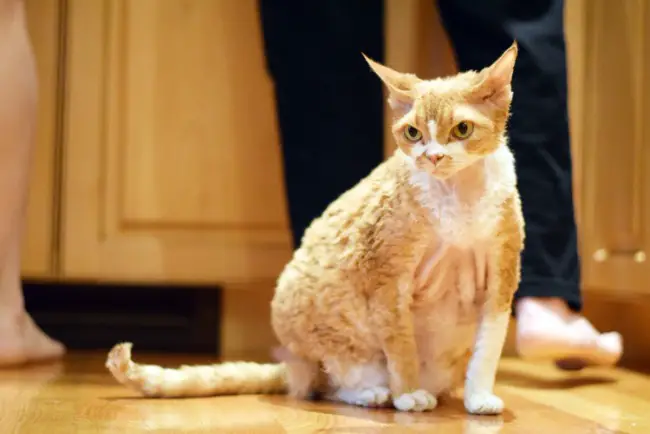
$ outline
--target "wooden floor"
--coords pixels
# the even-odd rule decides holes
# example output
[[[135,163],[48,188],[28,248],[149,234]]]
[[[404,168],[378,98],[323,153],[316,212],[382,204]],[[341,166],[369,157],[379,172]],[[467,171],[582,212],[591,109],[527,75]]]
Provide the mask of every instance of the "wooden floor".
[[[503,360],[498,381],[498,392],[506,402],[507,410],[499,417],[473,417],[465,414],[460,401],[452,401],[427,414],[405,414],[387,410],[368,410],[352,407],[293,401],[281,396],[247,396],[168,400],[143,399],[114,382],[103,367],[103,354],[73,354],[61,365],[0,371],[0,434],[151,433],[298,433],[322,432],[355,433],[396,432],[473,433],[577,434],[586,433],[650,433],[650,377],[624,370],[590,370],[575,374],[562,373],[550,365],[532,364],[513,359]],[[156,361],[172,365],[189,359],[140,355],[139,361],[149,362]],[[191,362],[201,362],[194,357]]]

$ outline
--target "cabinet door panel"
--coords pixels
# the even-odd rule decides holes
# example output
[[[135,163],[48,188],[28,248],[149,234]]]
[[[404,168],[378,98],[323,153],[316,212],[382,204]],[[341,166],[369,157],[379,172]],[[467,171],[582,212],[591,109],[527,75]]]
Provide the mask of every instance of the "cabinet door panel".
[[[39,94],[36,131],[32,164],[25,232],[22,248],[22,273],[24,277],[31,278],[49,277],[54,274],[54,251],[56,215],[55,203],[56,177],[57,173],[56,150],[59,130],[57,122],[60,107],[58,73],[61,59],[59,50],[60,42],[60,18],[62,14],[62,6],[59,0],[28,0],[25,4],[29,32],[35,58],[39,85]]]
[[[645,205],[648,192],[646,172],[647,164],[647,130],[645,118],[648,111],[648,53],[647,49],[648,31],[644,23],[649,17],[649,8],[645,0],[631,0],[617,4],[602,0],[585,2],[586,59],[585,74],[585,99],[583,115],[583,129],[584,145],[582,151],[584,170],[581,188],[583,192],[583,226],[584,282],[586,287],[638,291],[646,291],[645,281],[649,274],[644,258],[648,243],[645,232]]]
[[[139,224],[234,226],[278,228],[284,224],[284,206],[271,94],[268,81],[263,77],[265,67],[252,2],[178,1],[140,0],[121,4],[123,18],[114,21],[115,39],[121,39],[112,59],[119,75],[113,89],[120,89],[116,99],[116,131],[122,132],[119,164],[123,169],[122,192],[125,221]]]
[[[236,2],[166,0],[110,1],[71,0],[69,17],[68,78],[66,129],[64,235],[64,269],[66,276],[115,280],[208,281],[233,281],[274,277],[288,258],[290,246],[271,83],[266,74],[255,0]]]

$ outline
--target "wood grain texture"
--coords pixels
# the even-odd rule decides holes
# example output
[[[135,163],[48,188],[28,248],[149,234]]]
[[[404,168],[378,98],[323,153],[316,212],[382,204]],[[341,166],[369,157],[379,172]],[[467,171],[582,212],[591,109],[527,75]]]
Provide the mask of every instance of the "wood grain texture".
[[[582,211],[581,222],[584,286],[596,290],[649,293],[648,280],[650,273],[645,254],[650,253],[650,233],[645,229],[650,203],[649,179],[647,173],[650,162],[648,150],[649,131],[647,120],[650,98],[648,83],[650,76],[650,30],[644,25],[650,17],[650,7],[645,0],[630,0],[619,5],[603,0],[585,2],[583,22],[586,47],[584,58],[584,99],[580,118],[584,151],[581,155],[582,163],[581,203]]]
[[[69,0],[65,156],[62,270],[64,278],[120,281],[230,283],[275,278],[288,258],[290,243],[272,89],[265,67],[255,2],[181,1]]]
[[[271,325],[271,311],[270,304],[274,293],[275,281],[269,281],[252,284],[236,285],[230,285],[224,289],[222,301],[222,312],[220,332],[220,353],[223,357],[232,358],[246,357],[251,354],[270,354],[273,347],[278,344]]]
[[[503,360],[497,381],[497,390],[506,402],[506,412],[501,416],[467,416],[459,400],[453,399],[443,403],[433,412],[426,414],[406,414],[388,410],[369,410],[350,406],[296,401],[283,396],[245,396],[166,400],[140,398],[114,381],[103,367],[104,354],[74,354],[63,365],[43,366],[17,370],[0,371],[0,433],[39,434],[45,432],[50,434],[123,432],[131,434],[144,433],[212,433],[216,432],[239,433],[333,432],[358,433],[391,432],[397,433],[420,432],[483,434],[611,433],[644,434],[650,430],[650,419],[646,416],[649,400],[650,380],[647,376],[621,370],[594,370],[577,375],[564,374],[546,365],[533,365],[514,360]],[[184,362],[207,362],[211,359],[148,355],[140,360],[173,365]]]
[[[59,138],[60,91],[59,72],[61,61],[60,45],[62,9],[61,0],[29,0],[25,2],[28,28],[34,53],[39,83],[39,94],[36,131],[32,164],[25,232],[22,248],[22,272],[25,277],[34,278],[50,277],[54,274],[56,223],[56,202],[58,198],[56,178],[58,174],[57,157],[57,149]]]

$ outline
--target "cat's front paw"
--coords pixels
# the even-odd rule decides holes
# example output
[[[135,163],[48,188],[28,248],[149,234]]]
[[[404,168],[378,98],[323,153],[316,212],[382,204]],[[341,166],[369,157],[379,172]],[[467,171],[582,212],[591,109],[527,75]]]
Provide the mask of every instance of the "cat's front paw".
[[[393,399],[393,404],[396,409],[402,411],[416,412],[429,411],[433,409],[437,406],[437,399],[432,394],[425,390],[421,389],[413,392],[403,394]]]
[[[496,415],[502,413],[504,406],[502,399],[489,392],[473,392],[465,395],[464,402],[465,407],[468,413],[479,415]]]

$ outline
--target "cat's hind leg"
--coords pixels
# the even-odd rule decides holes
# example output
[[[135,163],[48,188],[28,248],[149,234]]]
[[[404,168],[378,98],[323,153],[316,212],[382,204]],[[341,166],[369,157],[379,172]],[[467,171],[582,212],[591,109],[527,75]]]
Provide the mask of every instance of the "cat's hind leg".
[[[395,399],[391,396],[389,385],[389,374],[384,359],[360,363],[346,363],[339,359],[331,360],[323,362],[330,379],[331,388],[328,395],[329,399],[363,407],[387,407],[392,405],[399,410],[406,411],[424,411],[434,409],[437,405],[437,399],[424,390],[419,390],[405,394]]]
[[[288,389],[288,394],[293,397],[299,399],[308,399],[313,397],[321,392],[323,379],[319,363],[302,358],[294,354],[286,348],[281,346],[273,349],[272,356],[279,362],[285,363],[287,368],[286,378]]]
[[[330,359],[324,366],[326,373],[321,372],[320,364],[300,358],[284,347],[276,347],[273,351],[274,360],[287,364],[287,379],[289,395],[301,399],[306,399],[316,395],[328,400],[366,407],[378,407],[389,406],[391,402],[390,390],[387,386],[387,374],[380,362],[374,363],[351,365]]]
[[[391,394],[388,385],[388,374],[385,366],[382,362],[378,361],[357,364],[344,362],[336,359],[329,359],[323,363],[330,380],[330,387],[325,397],[326,399],[364,407],[387,407],[391,405]]]
[[[389,407],[391,404],[390,388],[382,386],[374,386],[372,387],[355,389],[347,388],[339,388],[334,391],[333,395],[330,395],[330,399],[353,405],[372,408],[373,407]]]

